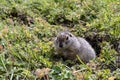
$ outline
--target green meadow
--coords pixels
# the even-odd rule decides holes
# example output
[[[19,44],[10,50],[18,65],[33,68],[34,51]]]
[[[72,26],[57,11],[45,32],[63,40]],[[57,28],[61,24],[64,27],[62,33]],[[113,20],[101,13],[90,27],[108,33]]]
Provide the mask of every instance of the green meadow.
[[[119,52],[120,54],[120,47],[119,49],[120,43],[120,0],[0,0],[0,80],[120,80],[120,58],[118,61],[117,57],[120,57]],[[69,60],[64,60],[61,56],[56,56],[53,43],[54,39],[59,32],[67,30],[74,34],[74,35],[84,37],[92,46],[95,50],[97,54],[96,60],[93,60],[87,64],[81,63],[80,61],[76,62]]]

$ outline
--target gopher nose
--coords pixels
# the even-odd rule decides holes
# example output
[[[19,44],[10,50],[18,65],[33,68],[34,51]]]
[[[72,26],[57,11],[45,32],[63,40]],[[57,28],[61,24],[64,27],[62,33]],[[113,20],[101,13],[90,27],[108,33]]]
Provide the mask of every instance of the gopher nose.
[[[59,47],[61,47],[62,49],[63,46],[62,42],[61,44],[60,42]]]

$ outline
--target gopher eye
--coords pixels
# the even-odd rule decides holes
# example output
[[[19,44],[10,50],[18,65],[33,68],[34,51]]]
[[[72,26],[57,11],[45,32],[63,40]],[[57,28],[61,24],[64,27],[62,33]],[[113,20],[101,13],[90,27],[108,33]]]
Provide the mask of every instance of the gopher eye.
[[[71,36],[73,35],[69,34],[70,37],[73,37]]]
[[[68,40],[68,36],[67,35],[66,40]]]

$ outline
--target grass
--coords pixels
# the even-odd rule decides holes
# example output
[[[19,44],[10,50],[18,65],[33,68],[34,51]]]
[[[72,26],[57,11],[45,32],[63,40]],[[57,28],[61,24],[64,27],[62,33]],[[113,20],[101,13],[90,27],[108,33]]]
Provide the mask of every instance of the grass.
[[[88,80],[90,79],[95,80],[99,79],[104,80],[112,78],[119,80],[120,78],[119,76],[120,70],[116,65],[116,55],[119,51],[118,44],[120,40],[120,27],[119,29],[120,23],[120,5],[119,0],[65,0],[67,1],[61,0],[62,1],[56,0],[24,0],[1,0],[0,7],[0,14],[1,12],[0,19],[0,80],[18,80],[22,79],[27,80],[34,80],[39,79],[35,75],[35,69],[41,69],[42,73],[48,68],[51,69],[47,75],[50,80],[78,80],[83,79]],[[82,64],[74,62],[70,60],[62,61],[64,60],[60,57],[57,58],[54,54],[55,53],[53,45],[53,41],[58,32],[66,30],[66,29],[70,31],[77,36],[84,37],[94,48],[99,56],[88,64]],[[44,80],[46,79],[46,73],[39,77]]]

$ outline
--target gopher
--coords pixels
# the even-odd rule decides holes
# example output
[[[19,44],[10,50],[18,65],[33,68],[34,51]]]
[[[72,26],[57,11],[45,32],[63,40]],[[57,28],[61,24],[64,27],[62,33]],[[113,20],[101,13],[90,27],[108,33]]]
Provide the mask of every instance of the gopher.
[[[94,50],[90,44],[83,38],[81,37],[77,37],[71,33],[66,31],[64,32],[60,32],[57,36],[54,41],[54,46],[57,54],[59,55],[63,55],[65,58],[73,60],[78,58],[75,56],[78,55],[81,60],[85,63],[89,63],[88,62],[96,57],[96,54]]]

